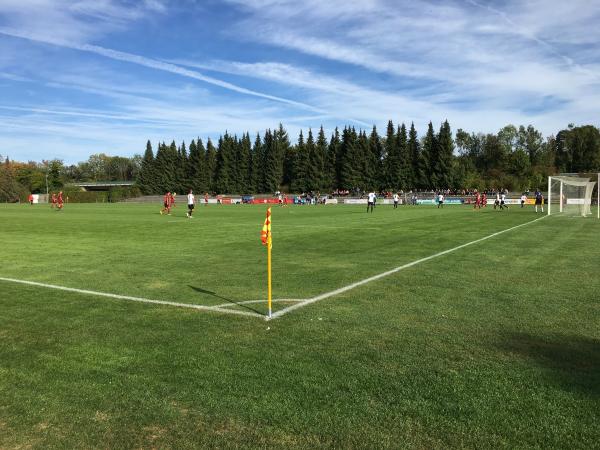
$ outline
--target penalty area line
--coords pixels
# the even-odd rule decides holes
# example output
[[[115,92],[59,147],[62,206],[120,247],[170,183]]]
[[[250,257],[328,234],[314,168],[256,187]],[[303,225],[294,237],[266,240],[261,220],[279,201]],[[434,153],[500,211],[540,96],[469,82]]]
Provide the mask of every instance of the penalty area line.
[[[382,273],[373,276],[332,291],[313,297],[302,302],[297,303],[275,312],[271,316],[270,320],[278,318],[288,313],[314,303],[343,293],[355,288],[388,276],[396,273],[400,271],[430,260],[453,252],[508,232],[543,219],[548,215],[544,215],[541,217],[494,233],[484,237],[423,258],[411,262]]]
[[[232,314],[255,317],[264,318],[264,315],[252,312],[227,309],[223,309],[217,306],[210,306],[191,304],[160,300],[156,300],[138,297],[128,296],[116,294],[67,287],[31,281],[8,278],[0,277],[0,281],[8,282],[26,285],[58,290],[99,297],[105,297],[129,301],[175,307]]]

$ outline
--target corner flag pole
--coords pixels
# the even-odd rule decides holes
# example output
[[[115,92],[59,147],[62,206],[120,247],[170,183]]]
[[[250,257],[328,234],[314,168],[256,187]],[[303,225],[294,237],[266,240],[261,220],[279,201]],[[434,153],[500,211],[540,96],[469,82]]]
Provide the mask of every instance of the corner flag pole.
[[[272,315],[272,275],[271,271],[272,263],[271,265],[272,242],[272,238],[270,230],[269,232],[267,242],[268,260],[267,264],[268,274],[268,318],[270,319]]]
[[[271,266],[272,268],[271,259],[272,243],[271,220],[271,210],[270,206],[267,210],[266,218],[261,232],[261,238],[262,244],[267,246],[267,255],[268,289],[268,319],[272,318],[272,281]]]

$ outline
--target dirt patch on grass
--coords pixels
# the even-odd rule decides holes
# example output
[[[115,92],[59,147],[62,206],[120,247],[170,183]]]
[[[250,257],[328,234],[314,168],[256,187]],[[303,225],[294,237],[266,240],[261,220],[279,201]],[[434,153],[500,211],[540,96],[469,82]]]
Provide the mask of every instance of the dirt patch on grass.
[[[97,422],[107,422],[110,416],[106,413],[101,411],[96,411],[94,415],[94,420]]]
[[[146,434],[146,437],[148,441],[153,442],[157,440],[162,438],[167,433],[167,429],[164,428],[157,425],[151,425],[153,426],[148,426],[143,428],[143,430]]]

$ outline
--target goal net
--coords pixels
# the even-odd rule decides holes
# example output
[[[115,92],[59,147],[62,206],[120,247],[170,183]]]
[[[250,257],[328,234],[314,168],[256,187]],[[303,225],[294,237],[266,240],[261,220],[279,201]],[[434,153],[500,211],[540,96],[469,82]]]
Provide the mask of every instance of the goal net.
[[[590,181],[590,178],[577,177],[573,176],[554,176],[549,177],[548,204],[548,215],[561,213],[571,215],[587,216],[591,215],[592,195],[597,181]]]

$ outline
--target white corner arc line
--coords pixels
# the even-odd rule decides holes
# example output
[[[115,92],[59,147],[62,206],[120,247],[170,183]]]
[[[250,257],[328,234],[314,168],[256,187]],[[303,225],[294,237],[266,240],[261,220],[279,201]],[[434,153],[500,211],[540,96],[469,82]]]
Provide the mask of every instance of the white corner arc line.
[[[251,312],[228,309],[222,309],[218,307],[201,305],[180,303],[176,302],[150,299],[95,291],[72,288],[31,281],[0,277],[0,281],[9,282],[58,290],[77,293],[87,295],[105,297],[117,299],[137,302],[154,304],[207,311],[219,312],[223,313],[257,317],[261,318],[265,316],[260,314]]]
[[[541,217],[533,220],[489,235],[484,237],[423,258],[411,262],[382,273],[373,276],[332,291],[316,296],[299,303],[295,304],[273,313],[270,320],[278,318],[290,312],[327,298],[335,296],[376,280],[386,277],[405,269],[427,261],[447,254],[477,243],[490,239],[499,235],[538,221],[548,216],[544,215]]]
[[[266,299],[262,300],[255,300],[241,301],[233,303],[226,303],[212,306],[212,308],[225,308],[234,307],[239,305],[243,305],[261,303],[266,303],[269,301]],[[307,299],[272,299],[272,303],[285,302],[303,302]]]

